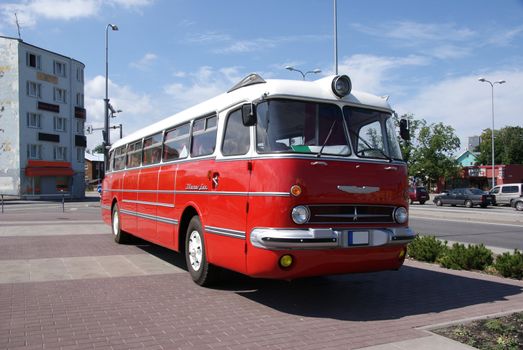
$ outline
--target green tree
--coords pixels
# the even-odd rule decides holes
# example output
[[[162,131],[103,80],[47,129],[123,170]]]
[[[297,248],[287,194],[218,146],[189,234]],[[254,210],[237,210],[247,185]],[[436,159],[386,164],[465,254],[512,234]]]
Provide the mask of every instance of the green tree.
[[[499,130],[494,130],[495,161],[495,164],[523,164],[523,128],[518,126],[516,127],[505,127]],[[477,150],[479,151],[478,162],[481,164],[488,165],[492,164],[492,150],[491,137],[492,133],[490,128],[488,129],[484,129],[481,135],[481,141]]]
[[[95,146],[92,151],[94,153],[104,153],[104,149],[103,144],[98,144],[100,145]]]
[[[435,123],[429,124],[423,119],[416,120],[412,114],[408,114],[401,117],[409,120],[410,132],[411,139],[408,141],[400,140],[400,145],[404,158],[407,162],[409,169],[409,176],[428,178],[430,183],[435,183],[442,177],[446,178],[458,175],[459,167],[457,161],[453,156],[456,151],[460,148],[460,140],[455,134],[455,130],[450,126],[439,123]],[[400,119],[396,118],[397,126]]]

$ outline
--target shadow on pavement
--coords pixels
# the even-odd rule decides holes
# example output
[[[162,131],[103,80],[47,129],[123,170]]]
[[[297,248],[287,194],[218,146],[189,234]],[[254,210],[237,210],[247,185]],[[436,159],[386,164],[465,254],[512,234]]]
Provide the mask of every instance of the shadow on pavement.
[[[404,266],[398,271],[391,271],[310,278],[291,281],[256,279],[229,271],[223,271],[221,280],[212,287],[216,290],[229,291],[260,304],[285,313],[301,316],[357,321],[387,320],[420,314],[437,313],[485,303],[492,303],[523,292],[521,287],[503,283],[489,281],[408,266]],[[155,256],[182,269],[187,270],[183,255],[162,247],[143,242],[138,247]]]

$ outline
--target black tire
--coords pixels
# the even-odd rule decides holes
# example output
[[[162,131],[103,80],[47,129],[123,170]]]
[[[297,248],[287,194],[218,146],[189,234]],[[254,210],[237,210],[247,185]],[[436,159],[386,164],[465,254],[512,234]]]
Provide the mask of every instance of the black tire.
[[[523,211],[523,201],[519,201],[515,203],[515,206],[514,206],[517,211]]]
[[[441,200],[439,199],[436,200],[436,205],[438,206],[442,206],[443,204]]]
[[[480,204],[481,208],[486,208],[487,206],[487,204],[481,204],[481,206]]]
[[[130,240],[130,235],[125,232],[121,230],[121,224],[119,208],[117,202],[113,207],[111,219],[112,225],[111,223],[112,233],[113,233],[115,242],[121,244],[128,243]]]
[[[194,216],[189,223],[186,236],[185,249],[185,255],[187,268],[194,282],[201,286],[209,286],[216,278],[217,272],[217,268],[207,262],[203,231],[201,222],[198,216]]]
[[[425,204],[425,201],[420,201],[420,204],[423,205]]]
[[[466,200],[464,204],[465,204],[465,207],[470,208],[474,207],[473,206],[473,202],[470,200]]]

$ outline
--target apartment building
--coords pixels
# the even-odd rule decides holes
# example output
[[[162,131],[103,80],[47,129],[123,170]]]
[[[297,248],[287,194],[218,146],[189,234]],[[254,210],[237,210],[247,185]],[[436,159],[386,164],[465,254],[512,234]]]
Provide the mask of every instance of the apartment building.
[[[51,197],[66,194],[74,198],[81,198],[85,196],[84,167],[84,152],[86,145],[84,130],[86,111],[84,107],[84,64],[74,59],[27,43],[20,39],[0,36],[0,194],[15,195],[22,197]]]

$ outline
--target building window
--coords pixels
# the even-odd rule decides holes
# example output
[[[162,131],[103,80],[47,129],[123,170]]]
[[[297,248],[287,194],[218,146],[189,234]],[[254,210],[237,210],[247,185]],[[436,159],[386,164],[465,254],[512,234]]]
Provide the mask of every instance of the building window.
[[[66,122],[67,122],[66,118],[58,117],[59,116],[54,116],[54,130],[59,131],[66,131]]]
[[[80,93],[77,93],[76,96],[76,106],[84,108],[84,94]]]
[[[42,147],[41,145],[33,144],[28,144],[27,147],[27,158],[30,159],[41,159]]]
[[[55,146],[53,150],[53,156],[54,160],[62,160],[62,161],[66,160],[67,152],[65,151],[67,151],[66,147],[60,146]]]
[[[85,125],[83,120],[77,120],[76,123],[76,133],[81,134],[85,133],[84,132],[84,129]]]
[[[54,101],[64,103],[66,103],[66,89],[54,88]]]
[[[31,97],[41,98],[41,84],[35,82],[29,81],[27,83],[27,95]]]
[[[54,74],[62,77],[66,77],[66,64],[62,62],[56,61],[54,61]]]
[[[85,155],[85,151],[83,147],[76,147],[76,154],[77,162],[79,163],[83,163],[85,158],[84,153]]]
[[[76,71],[76,73],[77,81],[82,82],[84,82],[84,72],[83,68],[78,67]]]
[[[27,51],[26,58],[26,63],[28,67],[36,68],[36,69],[40,70],[41,68],[41,56],[28,52]]]
[[[33,113],[27,113],[27,126],[31,128],[41,128],[41,114]]]

